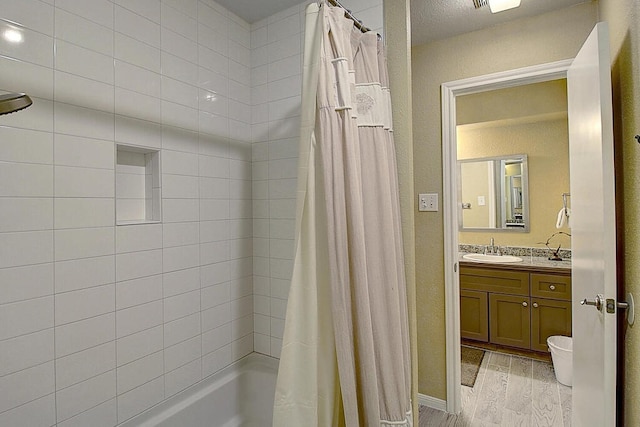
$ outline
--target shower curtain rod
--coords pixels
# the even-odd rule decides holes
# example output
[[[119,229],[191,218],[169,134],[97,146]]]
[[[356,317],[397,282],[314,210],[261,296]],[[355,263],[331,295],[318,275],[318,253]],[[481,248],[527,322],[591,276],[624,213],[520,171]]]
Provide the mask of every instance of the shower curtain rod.
[[[327,0],[327,2],[334,6],[340,7],[341,8],[345,10],[345,15],[350,19],[354,21],[355,26],[361,30],[364,33],[371,31],[368,27],[364,26],[364,24],[360,20],[355,17],[351,11],[346,8],[337,0]],[[380,35],[377,36],[380,38]]]

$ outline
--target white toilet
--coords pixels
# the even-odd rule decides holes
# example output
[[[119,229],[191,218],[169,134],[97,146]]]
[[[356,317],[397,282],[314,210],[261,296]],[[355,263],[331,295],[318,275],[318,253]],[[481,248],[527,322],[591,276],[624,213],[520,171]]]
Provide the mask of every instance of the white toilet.
[[[572,338],[565,336],[550,336],[547,340],[547,344],[551,352],[552,359],[555,373],[558,382],[567,386],[572,386],[572,375],[573,371],[572,360]]]

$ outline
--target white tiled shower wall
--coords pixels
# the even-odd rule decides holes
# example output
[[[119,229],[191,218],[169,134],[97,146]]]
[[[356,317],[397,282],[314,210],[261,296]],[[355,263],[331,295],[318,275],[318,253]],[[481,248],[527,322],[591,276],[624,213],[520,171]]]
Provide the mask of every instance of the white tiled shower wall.
[[[286,306],[293,266],[297,165],[301,91],[302,56],[304,33],[305,8],[309,1],[297,5],[251,25],[251,112],[253,151],[253,191],[254,317],[254,350],[279,358],[282,342]],[[383,24],[383,0],[343,0],[342,4],[349,9],[370,28],[382,34]]]
[[[196,0],[0,0],[0,33],[12,27],[23,33],[23,43],[12,44],[0,37],[0,90],[25,92],[34,98],[34,104],[26,110],[0,118],[0,426],[114,426],[253,351],[252,236],[250,117],[250,26],[210,0]],[[115,143],[161,149],[162,224],[115,226]]]
[[[16,26],[25,39],[15,46],[0,38],[0,90],[28,92],[35,104],[20,113],[0,117],[0,426],[113,426],[178,392],[253,350],[278,357],[293,257],[293,233],[304,6],[297,6],[250,26],[210,0],[0,0],[0,31]],[[115,143],[129,144],[161,150],[162,224],[115,226]],[[369,27],[382,30],[382,0],[344,1]]]

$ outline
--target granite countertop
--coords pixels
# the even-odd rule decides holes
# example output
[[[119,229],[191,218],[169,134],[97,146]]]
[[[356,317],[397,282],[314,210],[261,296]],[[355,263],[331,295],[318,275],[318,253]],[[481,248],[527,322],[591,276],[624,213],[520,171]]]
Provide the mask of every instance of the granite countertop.
[[[571,273],[571,260],[555,261],[551,261],[544,257],[522,256],[521,257],[524,261],[512,263],[490,263],[486,262],[463,259],[465,253],[461,252],[459,255],[459,263],[464,266],[475,267],[479,266],[500,269],[516,270],[535,271],[543,270],[551,272],[553,271],[567,273]]]

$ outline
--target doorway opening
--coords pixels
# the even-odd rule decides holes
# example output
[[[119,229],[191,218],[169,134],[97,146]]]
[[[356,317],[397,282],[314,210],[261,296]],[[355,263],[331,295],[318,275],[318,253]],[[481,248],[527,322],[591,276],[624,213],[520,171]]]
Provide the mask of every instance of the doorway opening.
[[[460,268],[459,259],[460,230],[459,225],[463,223],[460,195],[462,188],[458,158],[458,101],[463,99],[458,97],[546,82],[565,79],[571,60],[551,63],[442,84],[443,155],[445,254],[445,271],[447,346],[447,412],[456,414],[462,411],[461,368]],[[502,195],[493,199],[503,202],[509,198],[509,203],[502,207],[500,203],[493,204],[493,209],[485,209],[494,215],[487,224],[493,224],[494,228],[491,232],[477,232],[476,227],[470,227],[470,239],[480,239],[479,235],[485,237],[486,242],[474,241],[478,246],[486,248],[488,244],[493,254],[495,250],[495,242],[488,239],[495,234],[496,239],[503,237],[507,229],[513,230],[513,224],[518,224],[522,221],[531,222],[530,218],[524,219],[522,215],[523,210],[518,211],[514,206],[525,202],[520,180],[509,177],[505,180],[496,171],[506,169],[506,162],[502,168],[496,159],[492,159],[494,167],[486,173],[487,181],[489,176],[499,177],[493,191],[487,190],[487,194]],[[477,194],[472,201],[461,201],[472,205],[487,206],[488,196]],[[526,295],[528,299],[517,303],[531,305],[530,295]],[[511,217],[507,218],[507,211],[511,211]],[[509,182],[513,183],[513,189],[508,186]],[[519,225],[518,229],[526,229]],[[484,249],[479,251],[484,255]],[[511,221],[508,226],[507,219]]]

